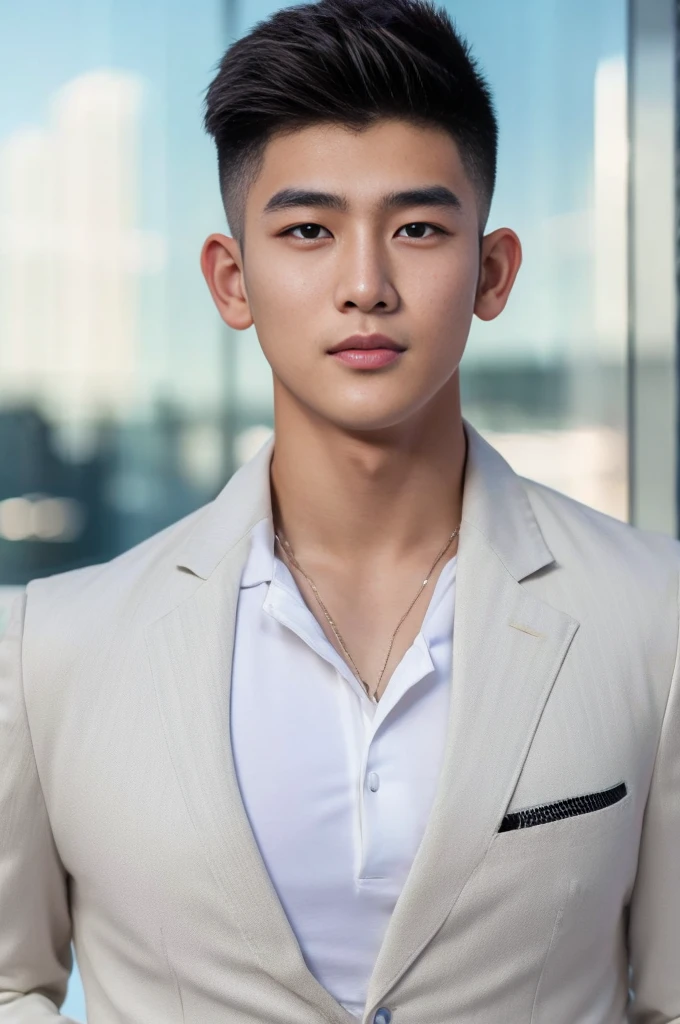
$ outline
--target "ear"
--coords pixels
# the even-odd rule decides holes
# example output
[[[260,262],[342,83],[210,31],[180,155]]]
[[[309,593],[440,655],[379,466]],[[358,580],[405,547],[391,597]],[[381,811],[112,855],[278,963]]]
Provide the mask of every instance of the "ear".
[[[243,263],[238,242],[233,238],[220,234],[212,234],[206,240],[202,248],[200,260],[202,271],[216,306],[223,320],[231,327],[237,330],[244,330],[253,324],[246,292],[243,269]]]
[[[474,313],[482,320],[492,320],[500,314],[505,307],[522,261],[521,244],[517,235],[510,228],[501,228],[483,237],[480,264],[480,272],[474,309]]]

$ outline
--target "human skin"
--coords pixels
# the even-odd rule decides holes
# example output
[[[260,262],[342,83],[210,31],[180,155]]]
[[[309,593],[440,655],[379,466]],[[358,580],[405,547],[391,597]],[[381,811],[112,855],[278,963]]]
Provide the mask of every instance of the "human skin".
[[[490,321],[504,309],[521,262],[521,246],[514,231],[502,227],[481,238],[478,195],[452,138],[439,128],[417,126],[401,120],[383,120],[360,132],[335,124],[313,126],[271,139],[259,175],[247,194],[245,212],[245,261],[235,238],[213,233],[202,247],[201,266],[219,313],[229,326],[241,331],[253,324],[273,373],[276,444],[270,470],[275,515],[297,557],[333,609],[335,621],[370,658],[370,636],[390,637],[406,595],[415,595],[419,580],[460,519],[465,452],[458,373],[473,315]],[[368,371],[344,365],[326,351],[350,334],[384,333],[407,348],[394,363]],[[460,208],[421,205],[381,211],[377,201],[388,192],[442,185],[459,197]],[[314,189],[346,196],[346,211],[313,206],[265,212],[267,201],[282,188]]]

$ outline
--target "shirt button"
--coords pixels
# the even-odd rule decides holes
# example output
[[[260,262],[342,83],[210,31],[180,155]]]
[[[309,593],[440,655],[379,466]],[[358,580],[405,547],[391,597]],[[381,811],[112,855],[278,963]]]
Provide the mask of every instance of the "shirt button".
[[[370,772],[368,776],[368,780],[369,788],[372,792],[377,792],[380,786],[380,782],[379,775],[375,772]],[[378,1019],[377,1024],[383,1024],[383,1022]],[[387,1024],[387,1018],[384,1023]]]
[[[374,1019],[374,1024],[390,1024],[392,1017],[391,1011],[385,1007],[380,1007],[376,1012]]]

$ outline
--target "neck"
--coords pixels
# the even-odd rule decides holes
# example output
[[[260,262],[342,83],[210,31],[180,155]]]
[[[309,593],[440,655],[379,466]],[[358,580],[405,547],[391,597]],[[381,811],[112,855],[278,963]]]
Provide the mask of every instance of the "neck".
[[[461,414],[458,372],[416,419],[385,430],[351,434],[317,417],[275,387],[275,444],[270,473],[274,526],[282,531],[300,561],[329,567],[392,564],[395,559],[407,559],[425,550],[439,550],[460,522],[466,444]]]

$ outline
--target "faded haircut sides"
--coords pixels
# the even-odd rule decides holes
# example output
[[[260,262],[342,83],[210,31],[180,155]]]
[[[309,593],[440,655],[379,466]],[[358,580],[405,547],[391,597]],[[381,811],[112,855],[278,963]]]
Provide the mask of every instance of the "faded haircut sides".
[[[491,92],[468,47],[444,9],[424,0],[324,0],[280,9],[228,48],[206,93],[204,127],[216,143],[221,194],[229,227],[244,253],[245,196],[262,168],[266,146],[273,138],[318,124],[337,124],[360,131],[384,119],[399,119],[421,127],[437,127],[448,132],[456,143],[463,165],[477,193],[481,234],[486,223],[495,185],[498,139],[498,126]]]

